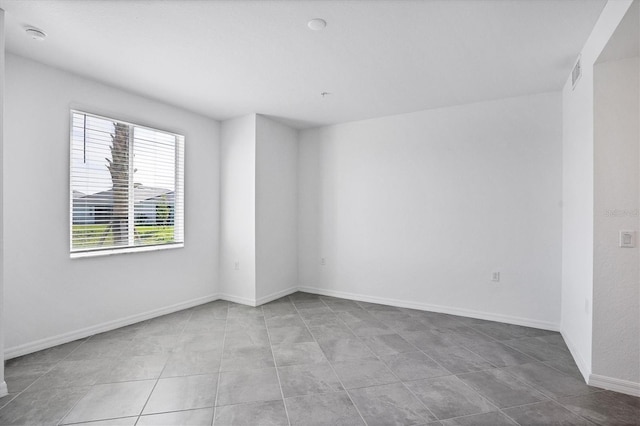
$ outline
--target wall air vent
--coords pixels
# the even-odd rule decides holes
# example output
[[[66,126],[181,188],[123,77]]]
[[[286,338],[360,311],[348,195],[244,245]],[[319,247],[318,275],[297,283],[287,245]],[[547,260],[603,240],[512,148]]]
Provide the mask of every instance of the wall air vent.
[[[579,56],[574,66],[571,74],[572,84],[572,91],[576,86],[580,78],[582,73],[581,62],[581,57]]]

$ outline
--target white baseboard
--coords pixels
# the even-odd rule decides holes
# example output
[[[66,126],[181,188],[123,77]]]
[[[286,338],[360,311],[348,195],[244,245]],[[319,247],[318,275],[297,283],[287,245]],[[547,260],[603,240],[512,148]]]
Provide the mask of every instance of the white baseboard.
[[[290,288],[276,292],[266,296],[256,299],[256,307],[261,305],[272,301],[289,295],[298,291],[298,287],[290,287]]]
[[[209,295],[168,306],[119,319],[99,324],[74,331],[46,338],[5,349],[5,360],[13,358],[55,346],[91,336],[95,334],[108,331],[160,316],[196,306],[219,299],[218,295]]]
[[[613,391],[633,396],[640,397],[640,383],[598,375],[594,374],[589,375],[588,385]]]
[[[442,313],[466,317],[500,322],[536,328],[553,331],[559,331],[559,325],[555,323],[525,318],[452,307],[414,302],[402,300],[369,296],[339,291],[316,288],[312,287],[302,286],[297,290],[304,292],[359,301],[382,304],[399,307]]]
[[[239,304],[255,307],[256,305],[256,300],[254,299],[246,298],[228,294],[223,293],[219,293],[217,298],[227,301]]]
[[[590,366],[586,363],[571,340],[562,329],[560,332],[577,366],[585,381],[585,383],[589,383],[589,379],[591,372]]]
[[[3,382],[0,382],[0,397],[4,397],[4,396],[8,395],[8,389],[7,385],[5,381],[1,381]]]

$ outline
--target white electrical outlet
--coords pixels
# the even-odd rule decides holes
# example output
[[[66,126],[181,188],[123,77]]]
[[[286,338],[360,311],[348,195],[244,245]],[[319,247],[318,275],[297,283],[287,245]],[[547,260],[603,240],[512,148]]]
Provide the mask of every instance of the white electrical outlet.
[[[495,282],[499,282],[500,280],[500,272],[493,272],[492,275],[492,281]]]
[[[320,264],[323,266],[327,265],[326,264],[325,258],[321,258]]]
[[[635,231],[629,230],[620,230],[619,233],[619,247],[624,248],[634,248],[635,246]]]
[[[240,268],[240,266],[239,261],[236,261],[234,267],[235,270],[239,270]]]

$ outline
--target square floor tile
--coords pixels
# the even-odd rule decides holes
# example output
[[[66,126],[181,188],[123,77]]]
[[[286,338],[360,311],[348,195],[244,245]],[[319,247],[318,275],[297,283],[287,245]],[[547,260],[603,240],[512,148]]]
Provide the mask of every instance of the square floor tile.
[[[362,308],[354,301],[349,300],[345,299],[339,299],[335,298],[329,299],[323,298],[324,303],[334,312],[357,311],[362,311]]]
[[[289,416],[291,426],[324,426],[328,425],[337,426],[353,426],[365,424],[349,397],[345,392],[338,392],[318,395],[311,395],[289,398],[285,400]]]
[[[136,423],[138,419],[137,415],[132,417],[120,418],[113,419],[103,420],[88,422],[74,423],[73,426],[133,426],[141,423]]]
[[[315,341],[313,337],[309,332],[305,325],[292,326],[276,327],[268,327],[270,340],[272,345],[291,343],[311,342]]]
[[[208,408],[171,412],[156,414],[145,415],[141,416],[135,426],[177,426],[181,425],[188,426],[211,426],[214,412],[214,408]]]
[[[273,350],[277,366],[282,366],[317,363],[325,361],[325,356],[317,343],[313,342],[307,342],[305,343],[282,344],[274,346]]]
[[[400,332],[401,336],[410,343],[420,349],[439,348],[458,346],[459,344],[454,337],[450,330],[430,328],[425,328],[419,331],[407,332]]]
[[[88,392],[89,388],[85,387],[78,388],[74,387],[66,387],[68,388],[50,389],[27,393],[22,393],[16,397],[0,410],[0,425],[7,425],[21,424],[26,425],[49,424],[55,424]]]
[[[398,334],[384,334],[380,335],[367,337],[361,339],[376,355],[380,356],[414,351],[418,349],[409,343]]]
[[[132,416],[140,414],[156,382],[155,380],[130,382],[95,385],[90,390],[78,403],[64,419],[64,423],[73,423]]]
[[[494,366],[478,355],[462,347],[450,347],[452,348],[428,349],[423,350],[426,354],[443,367],[454,374],[485,370],[494,368]]]
[[[330,325],[339,325],[343,324],[339,317],[334,313],[327,307],[325,311],[301,311],[300,315],[305,323],[309,328],[314,327]]]
[[[528,355],[540,361],[548,361],[571,358],[571,354],[565,344],[561,345],[554,342],[552,343],[546,340],[542,337],[533,337],[527,338],[504,341],[503,343],[508,346]]]
[[[419,332],[425,330],[427,327],[423,321],[418,318],[411,316],[407,314],[407,315],[394,318],[388,318],[385,322],[389,327],[397,332],[401,335],[405,333]]]
[[[471,327],[497,340],[509,340],[528,337],[540,336],[553,333],[549,331],[527,327],[520,326],[496,322],[487,322],[484,324],[476,324],[478,325],[471,324]]]
[[[189,376],[187,375],[208,374],[217,373],[219,369],[221,361],[221,353],[216,350],[209,352],[187,352],[173,353],[169,358],[162,372],[162,377]]]
[[[523,405],[546,400],[545,396],[528,385],[518,380],[503,370],[494,369],[480,372],[462,374],[457,376],[459,378],[495,405],[501,408]]]
[[[294,312],[289,314],[282,315],[269,317],[266,320],[268,330],[272,328],[287,327],[292,327],[290,326],[299,327],[307,327],[301,316],[294,310]]]
[[[370,349],[360,341],[354,338],[355,339],[344,339],[322,340],[319,341],[320,346],[328,360],[332,362],[337,361],[343,361],[353,359],[369,358],[374,356]]]
[[[196,316],[195,312],[191,320],[186,325],[183,332],[187,334],[212,333],[223,334],[225,330],[226,322],[225,320],[215,319],[215,314],[206,312],[204,312]]]
[[[359,359],[332,363],[339,378],[346,389],[350,389],[392,383],[400,381],[387,367],[383,362],[377,359]]]
[[[573,413],[554,402],[549,401],[518,407],[510,408],[503,410],[506,414],[523,426],[554,425],[579,426],[591,426],[594,424],[583,418]]]
[[[542,363],[532,363],[513,367],[509,367],[504,370],[548,396],[554,398],[558,398],[568,396],[575,396],[600,391],[601,389],[590,387],[583,382],[572,377],[564,374]]]
[[[600,425],[636,425],[640,424],[640,398],[608,391],[574,397],[562,398],[558,400],[560,404],[572,412]]]
[[[224,348],[225,352],[234,349],[240,349],[250,347],[267,347],[270,345],[268,332],[266,327],[253,328],[250,327],[245,329],[231,330],[227,330],[224,342]]]
[[[356,337],[349,327],[348,327],[342,322],[327,322],[329,323],[312,326],[311,325],[309,329],[316,340],[321,341],[326,340],[345,339],[356,339]]]
[[[228,371],[265,368],[275,366],[272,351],[270,347],[255,346],[235,348],[225,348],[221,365],[221,371]]]
[[[528,363],[536,362],[536,359],[528,356],[510,347],[498,342],[486,342],[468,346],[467,349],[480,356],[493,365],[497,367],[503,367]]]
[[[133,338],[132,336],[120,337],[117,335],[106,335],[98,337],[94,336],[90,338],[81,345],[64,360],[94,360],[97,358],[114,358],[121,357],[125,354],[125,350],[130,346]]]
[[[52,369],[52,364],[39,364],[35,363],[33,364],[29,364],[15,365],[9,368],[5,368],[5,381],[10,392],[14,393],[18,393],[24,390],[46,373]]]
[[[189,334],[183,334],[177,338],[177,344],[173,352],[211,352],[215,351],[222,352],[224,337],[224,333],[218,332],[213,332],[211,333]]]
[[[390,328],[381,322],[373,318],[370,320],[359,321],[352,323],[348,324],[349,327],[356,336],[363,337],[377,336],[380,335],[389,334],[393,332]]]
[[[368,426],[380,425],[378,426],[397,425],[421,425],[438,419],[401,383],[384,385],[357,389],[349,391],[351,398],[366,422]]]
[[[517,426],[517,424],[500,412],[491,412],[452,419],[441,421],[442,426]]]
[[[171,352],[176,347],[177,343],[176,336],[142,336],[134,339],[123,351],[123,356],[140,356],[164,354]]]
[[[256,402],[252,403],[222,406],[216,408],[214,426],[221,426],[288,426],[288,420],[283,401]]]
[[[233,371],[220,373],[220,378],[217,401],[217,406],[251,402],[277,400],[282,399],[282,396],[275,368],[265,368],[267,369]]]
[[[105,371],[110,371],[112,364],[116,361],[111,359],[98,359],[87,360],[65,360],[58,363],[46,374],[42,376],[29,387],[26,391],[31,392],[38,390],[65,387],[74,387],[87,386],[96,384]]]
[[[4,407],[5,406],[11,401],[16,398],[19,394],[18,392],[14,393],[10,393],[2,397],[0,397],[0,408]]]
[[[493,411],[497,411],[497,408],[455,376],[448,376],[436,378],[407,382],[406,385],[430,411],[440,419],[445,419]]]
[[[160,375],[169,356],[164,354],[162,355],[139,356],[129,357],[124,357],[113,362],[109,366],[99,377],[97,383],[107,383],[127,381],[140,380],[157,379]]]
[[[338,378],[329,364],[325,360],[325,363],[298,365],[278,368],[279,376],[283,393],[285,398],[295,396],[341,391],[343,388]]]
[[[213,407],[215,403],[218,376],[216,375],[199,375],[182,377],[164,378],[159,380],[154,389],[144,409],[143,414],[150,414],[171,411],[186,410],[200,408]]]
[[[414,380],[447,375],[452,374],[439,365],[425,354],[419,351],[416,351],[384,356],[380,358],[391,370],[395,374],[403,381]]]
[[[577,366],[573,359],[558,359],[560,360],[548,361],[543,363],[547,365],[556,370],[574,378],[575,379],[583,383],[585,383],[584,377]]]
[[[8,360],[6,362],[5,368],[10,368],[14,366],[33,364],[48,364],[52,366],[65,358],[75,351],[80,345],[84,343],[86,339],[83,339],[60,345],[47,349],[19,357]]]
[[[338,317],[340,317],[344,323],[346,323],[350,327],[358,324],[364,322],[378,322],[374,316],[370,313],[362,309],[357,310],[342,312],[337,312]]]

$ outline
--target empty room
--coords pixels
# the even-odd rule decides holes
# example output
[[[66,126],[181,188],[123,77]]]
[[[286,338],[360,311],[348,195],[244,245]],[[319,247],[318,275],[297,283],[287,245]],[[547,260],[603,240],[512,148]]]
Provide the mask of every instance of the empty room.
[[[0,0],[0,354],[0,425],[239,426],[407,425],[640,425],[640,0]]]

